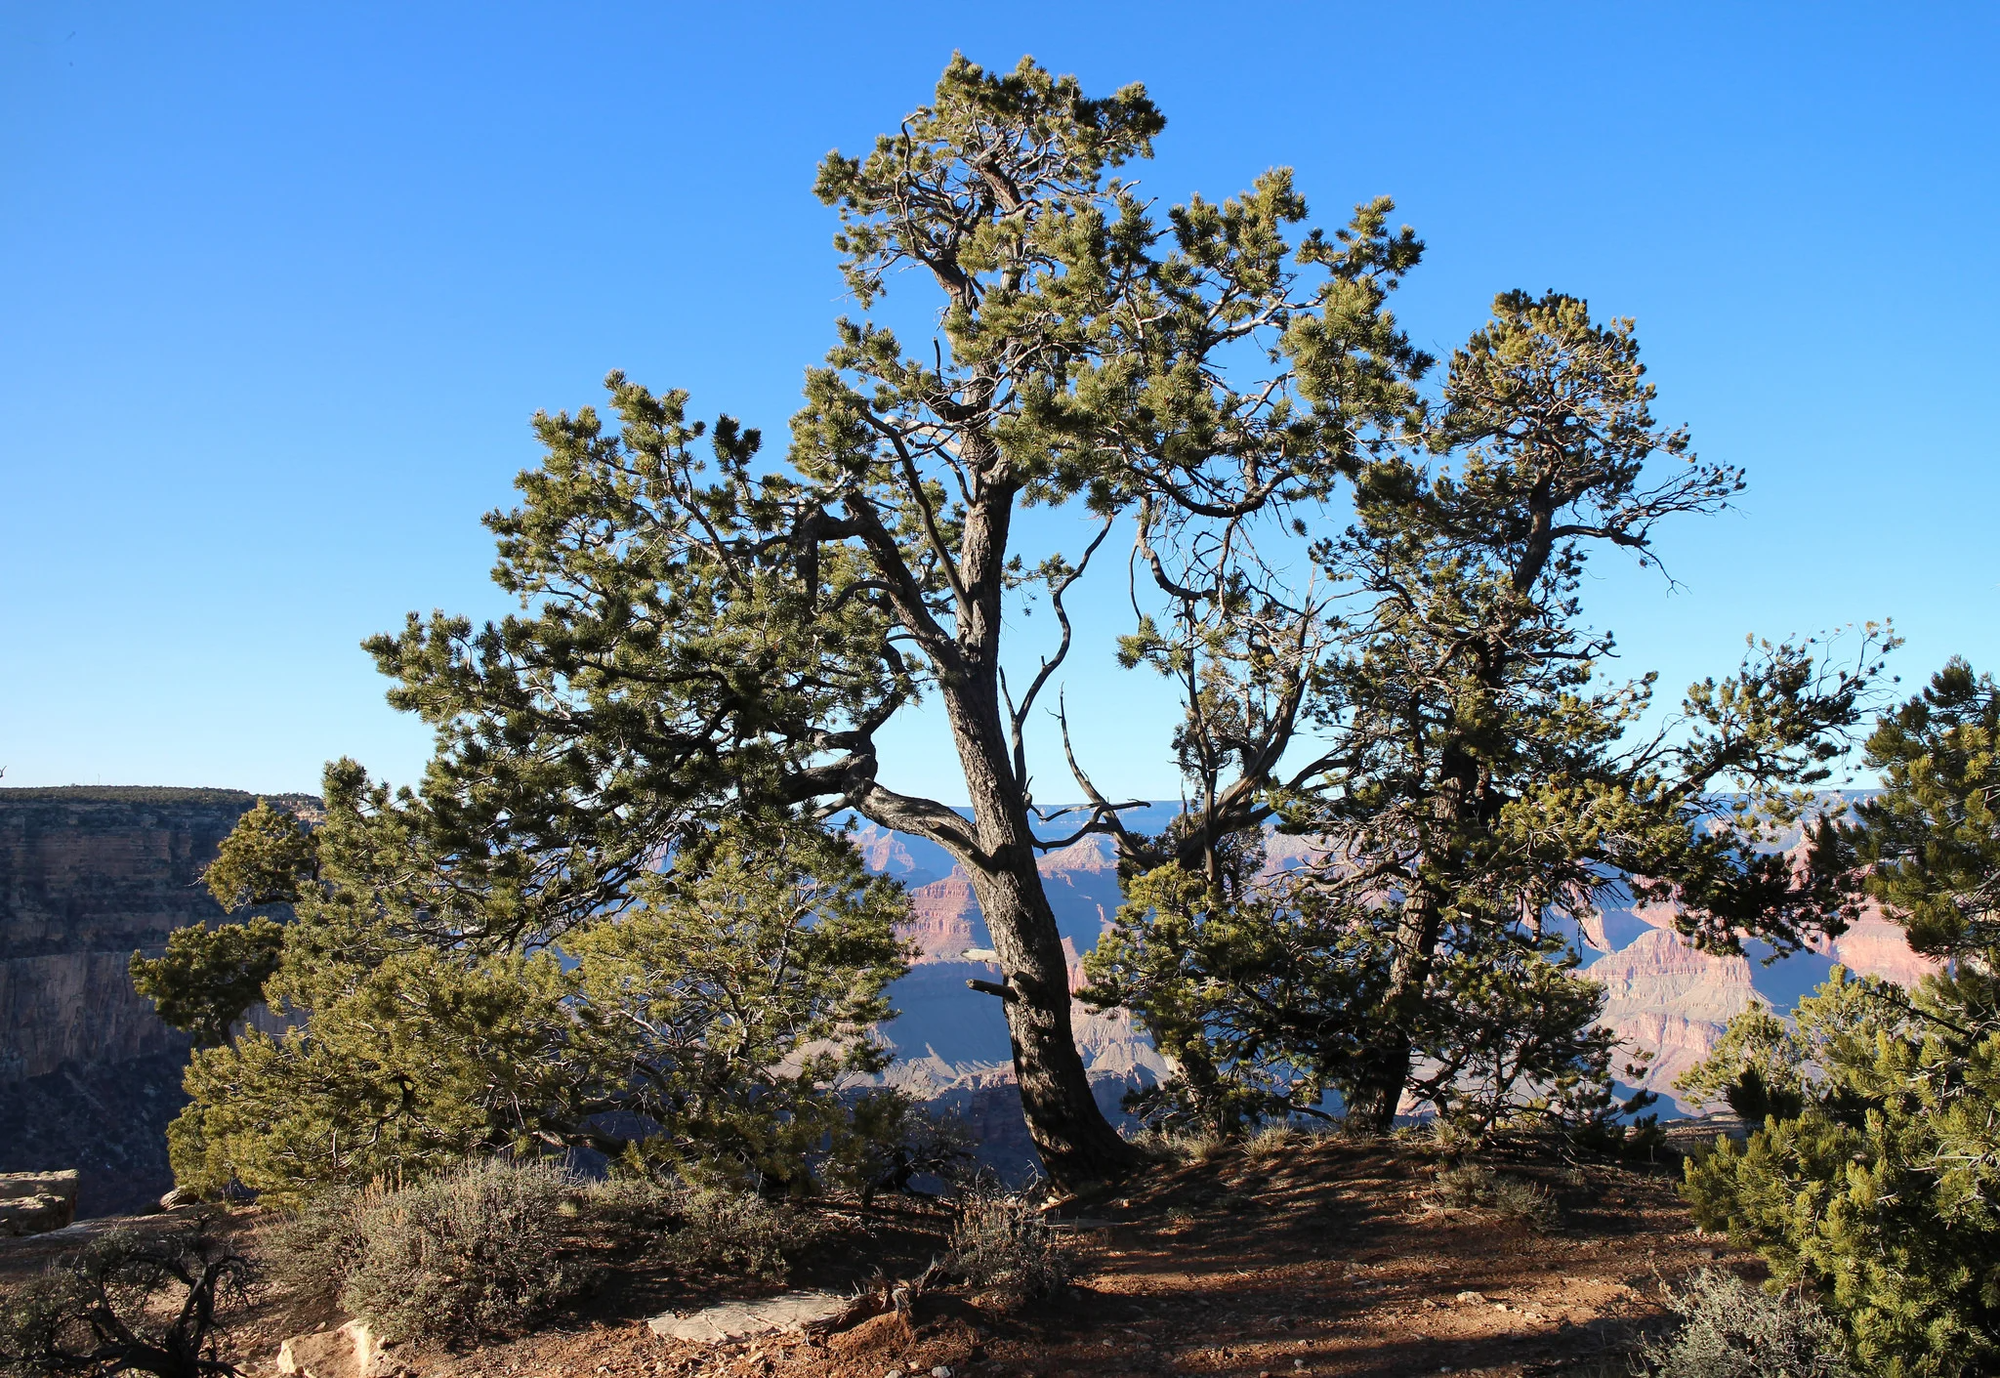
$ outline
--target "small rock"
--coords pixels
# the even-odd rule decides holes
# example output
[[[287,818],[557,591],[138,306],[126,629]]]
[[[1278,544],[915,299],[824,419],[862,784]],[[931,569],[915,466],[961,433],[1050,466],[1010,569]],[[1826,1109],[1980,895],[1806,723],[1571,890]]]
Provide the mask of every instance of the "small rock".
[[[884,1378],[904,1378],[903,1372],[899,1369],[890,1369],[884,1376]]]
[[[1485,1298],[1477,1290],[1463,1290],[1456,1294],[1455,1301],[1464,1304],[1475,1304],[1484,1302]]]
[[[304,1378],[373,1378],[384,1370],[382,1346],[365,1323],[355,1320],[334,1329],[289,1338],[281,1347],[276,1366],[279,1373]]]
[[[953,1371],[950,1367],[943,1365],[938,1365],[933,1367],[930,1371],[931,1378],[952,1378]]]
[[[1506,1312],[1510,1309],[1507,1304],[1502,1302],[1497,1302],[1492,1304],[1494,1310],[1501,1312]]]

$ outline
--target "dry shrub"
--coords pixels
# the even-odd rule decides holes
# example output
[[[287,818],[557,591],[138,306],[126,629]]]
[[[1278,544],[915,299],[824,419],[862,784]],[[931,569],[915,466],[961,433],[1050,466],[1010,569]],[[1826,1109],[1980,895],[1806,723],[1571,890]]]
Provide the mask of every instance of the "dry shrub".
[[[227,1241],[209,1234],[203,1221],[151,1232],[120,1227],[98,1236],[41,1275],[0,1294],[0,1373],[13,1378],[63,1378],[136,1372],[167,1378],[210,1378],[237,1372],[225,1362],[218,1329],[224,1315],[241,1311],[253,1298],[252,1266]]]
[[[364,1243],[360,1219],[366,1205],[381,1198],[378,1191],[367,1196],[343,1187],[317,1194],[260,1230],[258,1253],[266,1278],[295,1299],[317,1307],[331,1308],[337,1303],[348,1276],[362,1254]]]
[[[1664,1343],[1648,1341],[1640,1351],[1650,1373],[1660,1378],[1850,1378],[1858,1372],[1850,1363],[1840,1329],[1820,1307],[1797,1291],[1771,1295],[1722,1270],[1702,1269],[1690,1275],[1683,1288],[1667,1302],[1680,1322]]]
[[[362,1252],[341,1293],[341,1305],[388,1340],[423,1339],[458,1341],[520,1332],[576,1294],[589,1280],[587,1271],[565,1255],[568,1216],[580,1183],[557,1166],[492,1159],[473,1162],[433,1179],[383,1195],[358,1214]]]
[[[1072,1273],[1068,1244],[1025,1197],[981,1188],[965,1197],[946,1266],[976,1290],[990,1292],[1013,1304],[1058,1293],[1068,1284]]]
[[[709,1278],[782,1279],[790,1263],[825,1235],[825,1223],[793,1206],[719,1188],[698,1188],[642,1177],[620,1176],[591,1186],[588,1196],[592,1214],[626,1243],[688,1274]]]
[[[1489,1211],[1507,1219],[1518,1220],[1537,1232],[1547,1232],[1560,1224],[1560,1209],[1545,1188],[1517,1178],[1502,1176],[1485,1167],[1473,1164],[1461,1164],[1440,1171],[1430,1194],[1431,1205],[1447,1209],[1475,1209]]]

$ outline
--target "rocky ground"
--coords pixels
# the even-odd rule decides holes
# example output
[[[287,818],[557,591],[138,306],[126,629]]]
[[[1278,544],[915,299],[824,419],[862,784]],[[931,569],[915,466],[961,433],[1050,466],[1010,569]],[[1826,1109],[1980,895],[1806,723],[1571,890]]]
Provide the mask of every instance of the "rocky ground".
[[[1489,1209],[1441,1207],[1433,1180],[1444,1159],[1423,1141],[1357,1142],[1327,1137],[1259,1153],[1236,1147],[1152,1173],[1114,1197],[1068,1203],[1058,1214],[1073,1242],[1078,1279],[1064,1296],[1009,1310],[992,1298],[942,1291],[921,1297],[908,1315],[884,1315],[825,1339],[783,1334],[717,1346],[659,1339],[645,1322],[664,1311],[690,1312],[720,1297],[690,1295],[645,1272],[622,1271],[578,1312],[540,1333],[467,1351],[391,1349],[379,1371],[423,1378],[511,1378],[548,1372],[600,1378],[884,1378],[950,1371],[954,1378],[1042,1375],[1220,1375],[1599,1374],[1625,1373],[1632,1340],[1662,1316],[1661,1286],[1718,1257],[1718,1239],[1697,1235],[1673,1188],[1678,1175],[1668,1164],[1563,1163],[1523,1152],[1488,1159],[1496,1172],[1537,1182],[1558,1207],[1546,1228]],[[851,1228],[792,1279],[792,1285],[852,1291],[874,1274],[910,1278],[943,1247],[949,1220],[941,1210],[902,1206]],[[273,1295],[234,1333],[238,1360],[250,1375],[273,1374],[281,1338],[339,1319],[302,1313]],[[0,1245],[0,1286],[58,1253],[60,1236]],[[242,1210],[223,1222],[254,1246],[256,1213]],[[1748,1269],[1753,1261],[1722,1253],[1723,1263]]]

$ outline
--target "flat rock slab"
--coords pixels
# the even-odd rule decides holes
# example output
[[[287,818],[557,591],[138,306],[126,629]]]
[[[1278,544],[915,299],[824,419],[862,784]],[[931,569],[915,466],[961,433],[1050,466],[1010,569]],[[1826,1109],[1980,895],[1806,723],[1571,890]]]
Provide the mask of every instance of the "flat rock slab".
[[[649,1321],[651,1331],[664,1338],[716,1343],[777,1331],[793,1331],[817,1321],[829,1319],[844,1310],[851,1299],[824,1292],[797,1292],[760,1300],[725,1303],[683,1316],[668,1312]]]
[[[74,1196],[41,1194],[16,1196],[0,1199],[0,1236],[24,1236],[48,1233],[65,1228],[72,1223],[74,1211]]]
[[[0,1200],[46,1196],[56,1196],[65,1199],[73,1205],[77,1198],[80,1175],[76,1168],[44,1172],[0,1173]]]

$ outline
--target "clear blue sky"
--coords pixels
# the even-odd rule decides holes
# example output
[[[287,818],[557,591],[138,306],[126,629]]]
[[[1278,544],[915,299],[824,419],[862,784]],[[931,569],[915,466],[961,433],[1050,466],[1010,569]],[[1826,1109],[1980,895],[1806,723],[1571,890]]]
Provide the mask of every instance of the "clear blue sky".
[[[399,781],[421,766],[425,734],[389,711],[358,641],[415,608],[499,612],[481,515],[533,459],[530,413],[590,402],[610,366],[779,433],[844,301],[810,178],[826,148],[859,149],[924,97],[954,46],[993,66],[1028,52],[1099,90],[1143,80],[1170,118],[1144,183],[1161,198],[1231,194],[1269,165],[1290,164],[1322,217],[1386,192],[1431,246],[1399,306],[1420,340],[1442,352],[1477,324],[1496,289],[1560,287],[1637,321],[1667,419],[1690,423],[1702,454],[1747,465],[1753,485],[1736,513],[1667,531],[1663,546],[1682,589],[1606,567],[1591,604],[1635,668],[1658,667],[1669,685],[1734,664],[1744,632],[1794,633],[1890,614],[1910,639],[1899,667],[1908,684],[1955,651],[1996,666],[1995,445],[2000,8],[1977,6],[811,5],[13,4],[0,9],[0,746],[7,784],[150,783],[310,789],[326,757],[347,753]],[[1106,787],[1171,795],[1160,696],[1118,675],[1101,641],[1079,650],[1069,698]],[[934,722],[898,734],[894,783],[958,798]],[[1108,586],[1085,631],[1117,628],[1120,591]]]

